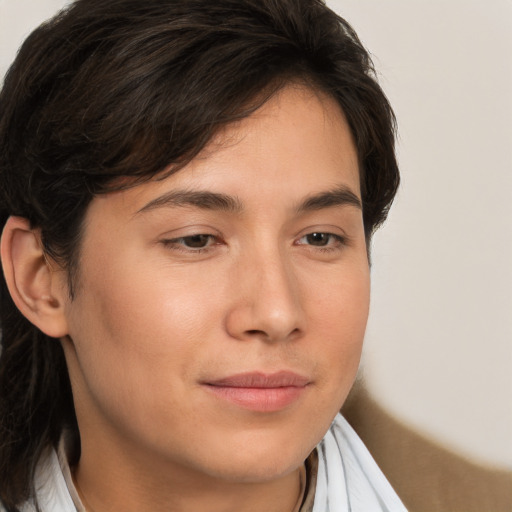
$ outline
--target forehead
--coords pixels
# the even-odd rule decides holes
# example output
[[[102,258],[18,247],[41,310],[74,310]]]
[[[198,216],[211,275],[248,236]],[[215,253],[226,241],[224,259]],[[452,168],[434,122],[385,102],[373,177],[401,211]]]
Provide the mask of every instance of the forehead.
[[[134,214],[159,194],[174,188],[185,190],[205,190],[227,194],[245,203],[271,197],[282,202],[298,200],[303,196],[341,187],[349,188],[360,199],[358,159],[351,133],[342,110],[336,101],[321,92],[297,85],[290,85],[281,90],[250,116],[222,128],[196,157],[185,167],[174,173],[171,167],[163,171],[161,177],[138,186],[97,198],[94,202],[115,204],[127,213]]]

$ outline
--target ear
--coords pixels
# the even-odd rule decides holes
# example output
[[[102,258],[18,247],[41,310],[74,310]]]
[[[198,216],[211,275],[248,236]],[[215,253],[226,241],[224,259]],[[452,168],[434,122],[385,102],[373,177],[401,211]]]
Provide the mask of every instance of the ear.
[[[51,337],[58,338],[65,336],[68,331],[64,308],[67,297],[67,283],[64,271],[56,265],[54,270],[45,257],[42,247],[39,230],[32,229],[27,219],[11,216],[7,221],[3,231],[0,243],[0,255],[4,274],[9,292],[14,302],[20,311],[27,319],[44,333]]]

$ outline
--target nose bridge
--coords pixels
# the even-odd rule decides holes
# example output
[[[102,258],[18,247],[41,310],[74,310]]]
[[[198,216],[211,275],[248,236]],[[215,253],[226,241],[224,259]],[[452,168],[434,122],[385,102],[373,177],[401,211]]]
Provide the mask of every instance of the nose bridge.
[[[231,315],[231,331],[235,336],[244,338],[257,336],[261,336],[268,340],[275,341],[287,339],[291,334],[301,331],[303,314],[298,281],[289,255],[276,244],[267,244],[251,251],[251,256],[242,260],[238,265],[237,274],[241,291],[235,302]]]

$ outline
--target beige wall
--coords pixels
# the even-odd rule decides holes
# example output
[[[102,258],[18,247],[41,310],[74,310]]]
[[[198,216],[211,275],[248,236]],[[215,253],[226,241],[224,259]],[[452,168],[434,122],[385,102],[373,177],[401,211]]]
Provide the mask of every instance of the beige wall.
[[[414,426],[478,460],[512,468],[512,3],[508,0],[479,1],[475,0],[385,0],[331,0],[327,2],[351,22],[374,55],[382,83],[394,105],[400,126],[399,154],[403,172],[403,186],[387,226],[376,236],[373,254],[373,302],[363,369],[372,391],[391,411]],[[54,12],[64,2],[57,0],[0,0],[0,70],[2,74],[22,39],[34,25]]]
[[[381,82],[396,110],[400,132],[399,151],[404,183],[387,225],[375,238],[373,257],[373,301],[363,371],[375,396],[400,418],[479,461],[512,467],[512,3],[508,0],[479,1],[475,0],[426,1],[402,0],[332,0],[328,3],[350,21],[374,56]]]

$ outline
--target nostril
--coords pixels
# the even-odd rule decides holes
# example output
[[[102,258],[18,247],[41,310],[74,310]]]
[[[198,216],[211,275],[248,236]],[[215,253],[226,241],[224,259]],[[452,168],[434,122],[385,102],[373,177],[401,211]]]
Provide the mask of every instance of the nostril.
[[[250,338],[259,338],[266,339],[272,341],[277,341],[281,339],[290,338],[294,338],[300,335],[300,328],[295,328],[290,332],[285,334],[276,332],[274,333],[268,332],[264,330],[253,329],[245,331],[245,335]]]
[[[261,335],[267,336],[267,335],[264,331],[260,330],[249,330],[248,329],[247,334],[255,336],[254,335],[262,336]]]

